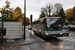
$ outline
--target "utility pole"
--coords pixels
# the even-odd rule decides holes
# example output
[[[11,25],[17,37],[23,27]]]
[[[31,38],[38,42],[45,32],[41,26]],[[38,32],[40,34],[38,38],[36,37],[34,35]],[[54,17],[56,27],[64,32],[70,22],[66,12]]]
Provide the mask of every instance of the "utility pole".
[[[26,0],[24,0],[24,41],[26,36],[25,33],[27,31],[25,31],[26,19]]]

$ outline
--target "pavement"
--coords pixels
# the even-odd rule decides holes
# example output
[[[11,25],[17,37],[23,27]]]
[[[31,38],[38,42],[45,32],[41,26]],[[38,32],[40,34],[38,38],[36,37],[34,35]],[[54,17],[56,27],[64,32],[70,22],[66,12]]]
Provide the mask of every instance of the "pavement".
[[[29,32],[30,31],[26,30],[26,34],[24,35],[26,35],[25,40],[21,39],[9,40],[4,41],[6,42],[0,43],[0,47],[9,46],[11,46],[9,47],[8,47],[1,49],[0,50],[7,50],[5,49],[10,50],[14,50],[12,49],[17,50],[30,50],[30,47],[29,49],[28,45],[33,44],[37,42],[37,39],[33,38],[35,37],[31,35],[31,37]],[[11,47],[13,45],[19,45],[19,44],[22,46],[16,47]],[[22,43],[23,45],[21,45]],[[24,32],[24,31],[23,30],[23,32]]]

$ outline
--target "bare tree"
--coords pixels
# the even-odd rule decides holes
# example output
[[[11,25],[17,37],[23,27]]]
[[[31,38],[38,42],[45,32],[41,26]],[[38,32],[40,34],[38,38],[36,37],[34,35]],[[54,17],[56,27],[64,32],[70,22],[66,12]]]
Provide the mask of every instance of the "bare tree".
[[[61,7],[62,9],[62,4],[58,3],[57,3],[53,6],[55,6],[56,14],[58,17],[58,12],[59,14]]]
[[[53,5],[49,4],[45,5],[47,6],[41,8],[41,11],[45,13],[46,16],[50,17],[51,15],[51,13],[53,9]]]

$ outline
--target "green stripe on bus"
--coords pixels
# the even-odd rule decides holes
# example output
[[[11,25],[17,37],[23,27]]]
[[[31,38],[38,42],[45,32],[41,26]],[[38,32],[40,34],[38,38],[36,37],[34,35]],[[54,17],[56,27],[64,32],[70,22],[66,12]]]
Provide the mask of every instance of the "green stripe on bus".
[[[42,36],[44,33],[43,28],[42,30]]]

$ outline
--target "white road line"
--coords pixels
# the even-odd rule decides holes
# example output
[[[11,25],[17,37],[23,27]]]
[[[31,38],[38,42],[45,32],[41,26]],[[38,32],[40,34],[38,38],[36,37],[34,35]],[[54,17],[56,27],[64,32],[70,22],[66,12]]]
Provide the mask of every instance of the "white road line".
[[[26,50],[30,50],[30,49],[27,45],[28,49]]]
[[[75,39],[69,37],[69,38],[64,37],[66,38],[60,37],[62,39],[70,41],[75,42]]]

